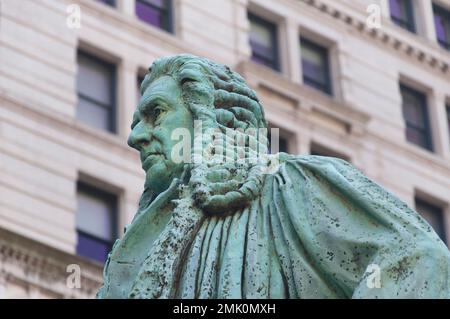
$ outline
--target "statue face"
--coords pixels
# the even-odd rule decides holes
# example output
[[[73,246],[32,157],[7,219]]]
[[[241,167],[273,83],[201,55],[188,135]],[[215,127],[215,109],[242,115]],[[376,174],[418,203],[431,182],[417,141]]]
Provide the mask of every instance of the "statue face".
[[[188,129],[193,137],[193,120],[191,112],[186,108],[182,100],[181,89],[177,82],[171,76],[162,76],[153,82],[146,88],[134,113],[133,119],[132,130],[128,139],[128,144],[140,152],[142,166],[146,173],[146,177],[145,186],[151,188],[155,193],[160,193],[168,188],[174,177],[179,177],[183,169],[184,163],[174,163],[171,159],[171,151],[173,147],[180,140],[172,140],[171,137],[173,130],[180,128]]]

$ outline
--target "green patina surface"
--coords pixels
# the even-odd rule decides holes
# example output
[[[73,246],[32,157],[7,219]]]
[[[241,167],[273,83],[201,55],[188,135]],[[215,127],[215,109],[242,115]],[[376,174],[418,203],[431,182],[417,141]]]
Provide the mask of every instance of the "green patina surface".
[[[239,75],[222,65],[192,55],[177,55],[155,61],[141,86],[142,97],[134,115],[129,144],[140,152],[146,179],[138,211],[122,238],[116,242],[104,268],[104,284],[98,293],[98,298],[450,298],[450,255],[448,249],[431,228],[418,214],[393,195],[367,178],[351,165],[339,159],[315,156],[297,156],[280,153],[275,170],[267,172],[267,163],[218,163],[213,156],[198,164],[173,163],[170,154],[176,143],[171,137],[172,130],[182,127],[193,133],[195,120],[202,120],[203,129],[216,128],[224,132],[229,129],[263,128],[267,126],[262,107],[256,95]],[[209,148],[213,140],[208,136],[199,143],[204,150]],[[259,146],[267,153],[267,144],[264,140]],[[239,146],[233,145],[235,152],[239,153]]]

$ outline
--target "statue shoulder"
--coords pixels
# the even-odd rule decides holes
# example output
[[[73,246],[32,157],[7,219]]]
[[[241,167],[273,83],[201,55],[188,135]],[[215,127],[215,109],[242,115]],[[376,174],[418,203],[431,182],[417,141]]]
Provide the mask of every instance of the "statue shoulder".
[[[299,169],[303,168],[320,167],[327,168],[334,167],[339,169],[337,170],[355,170],[354,166],[344,160],[339,158],[323,156],[311,155],[302,155],[290,154],[282,152],[271,156],[270,165],[271,168],[269,172],[271,174],[279,174],[284,171],[285,171],[287,166],[291,167],[293,166]]]

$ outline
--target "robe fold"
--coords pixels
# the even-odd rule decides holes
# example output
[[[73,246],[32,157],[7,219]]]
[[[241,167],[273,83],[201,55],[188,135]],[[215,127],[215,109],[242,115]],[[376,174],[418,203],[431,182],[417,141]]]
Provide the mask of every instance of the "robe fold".
[[[173,185],[153,201],[147,209],[139,214],[128,228],[122,239],[116,242],[105,267],[104,284],[97,296],[101,298],[336,298],[450,298],[450,252],[431,227],[414,211],[393,195],[370,180],[348,163],[338,159],[316,156],[286,156],[276,173],[266,175],[260,194],[246,207],[222,216],[190,216],[192,224],[174,221],[173,212],[176,205],[172,198],[177,185]],[[177,236],[176,244],[170,243],[170,239]],[[168,269],[169,275],[158,274]],[[154,245],[165,246],[161,250]]]

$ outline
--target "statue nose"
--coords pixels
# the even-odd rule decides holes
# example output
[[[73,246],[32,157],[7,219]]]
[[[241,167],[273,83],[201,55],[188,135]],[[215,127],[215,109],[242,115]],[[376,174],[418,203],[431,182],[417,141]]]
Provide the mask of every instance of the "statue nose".
[[[127,142],[129,146],[138,150],[139,151],[141,150],[143,146],[145,146],[149,144],[151,139],[151,131],[150,129],[146,129],[142,123],[142,122],[136,125],[131,132],[128,138]]]

